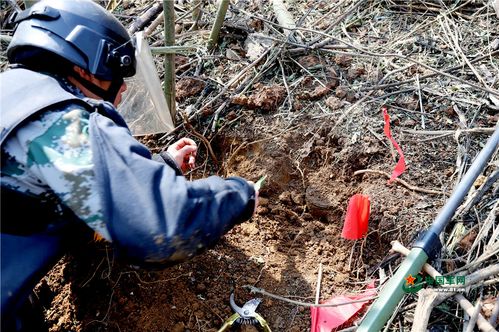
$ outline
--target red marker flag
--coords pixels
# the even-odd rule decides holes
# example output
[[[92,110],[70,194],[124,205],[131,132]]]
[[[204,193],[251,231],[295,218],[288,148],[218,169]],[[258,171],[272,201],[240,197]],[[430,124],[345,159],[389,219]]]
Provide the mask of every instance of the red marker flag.
[[[400,157],[392,173],[391,177],[388,182],[390,183],[392,182],[405,171],[406,167],[405,160],[403,153],[400,147],[397,142],[393,139],[390,128],[390,118],[386,107],[382,107],[382,110],[385,124],[384,127],[384,132],[391,142],[396,149]]]
[[[345,220],[341,236],[346,239],[357,240],[363,237],[367,232],[368,228],[368,224],[370,212],[370,201],[369,196],[360,194],[356,194],[350,198],[348,206]]]
[[[335,296],[321,304],[336,304],[336,307],[311,307],[311,332],[329,332],[342,326],[346,328],[346,325],[351,326],[353,321],[361,309],[376,295],[376,291],[374,288],[374,282],[366,287],[368,288],[365,292],[360,294],[343,295]],[[361,300],[365,300],[365,301],[346,304],[345,303]]]

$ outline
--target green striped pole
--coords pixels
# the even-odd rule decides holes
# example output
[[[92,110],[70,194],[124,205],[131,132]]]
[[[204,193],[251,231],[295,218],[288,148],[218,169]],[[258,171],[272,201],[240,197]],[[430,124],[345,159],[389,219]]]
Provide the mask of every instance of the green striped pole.
[[[499,144],[499,124],[486,144],[478,155],[437,216],[431,227],[426,231],[423,238],[416,243],[393,277],[390,279],[382,290],[377,300],[373,303],[366,316],[357,330],[359,332],[371,332],[380,331],[394,311],[404,294],[403,286],[409,274],[413,276],[418,274],[430,256],[439,250],[440,244],[439,236],[453,216],[455,212],[466,196],[478,176],[482,173],[488,162],[498,148]]]
[[[405,293],[403,289],[404,284],[408,275],[416,276],[420,272],[428,257],[423,249],[419,248],[413,248],[410,253],[403,262],[395,274],[386,284],[382,290],[378,298],[369,309],[368,313],[357,330],[357,332],[371,332],[380,331],[393,313],[394,307],[395,309]]]

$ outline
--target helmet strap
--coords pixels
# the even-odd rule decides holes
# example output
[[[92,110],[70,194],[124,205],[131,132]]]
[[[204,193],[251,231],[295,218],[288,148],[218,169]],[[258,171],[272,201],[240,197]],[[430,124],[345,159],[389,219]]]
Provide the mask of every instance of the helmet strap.
[[[94,94],[102,98],[102,99],[113,104],[124,81],[123,78],[118,78],[111,81],[110,87],[106,90],[84,79],[78,75],[71,76],[78,81],[81,85]]]

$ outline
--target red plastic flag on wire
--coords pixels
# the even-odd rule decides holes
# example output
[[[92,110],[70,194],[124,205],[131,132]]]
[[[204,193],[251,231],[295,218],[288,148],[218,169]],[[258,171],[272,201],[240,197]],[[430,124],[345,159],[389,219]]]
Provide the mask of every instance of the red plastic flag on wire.
[[[382,110],[385,124],[384,125],[384,132],[391,142],[396,149],[400,157],[392,173],[391,177],[388,182],[390,183],[392,182],[405,171],[406,167],[404,155],[400,147],[397,142],[393,139],[390,128],[390,118],[386,107],[382,107]]]
[[[370,200],[369,196],[360,194],[356,194],[350,198],[348,206],[344,224],[341,236],[346,239],[357,240],[363,237],[367,233],[368,229],[368,224],[370,212]]]

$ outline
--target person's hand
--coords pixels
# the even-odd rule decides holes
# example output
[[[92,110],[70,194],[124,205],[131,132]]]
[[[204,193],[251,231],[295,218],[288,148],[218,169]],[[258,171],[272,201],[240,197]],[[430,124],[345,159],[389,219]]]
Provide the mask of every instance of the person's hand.
[[[183,137],[179,140],[168,147],[167,151],[173,158],[182,171],[185,172],[190,169],[194,168],[197,149],[197,144],[191,139]]]

